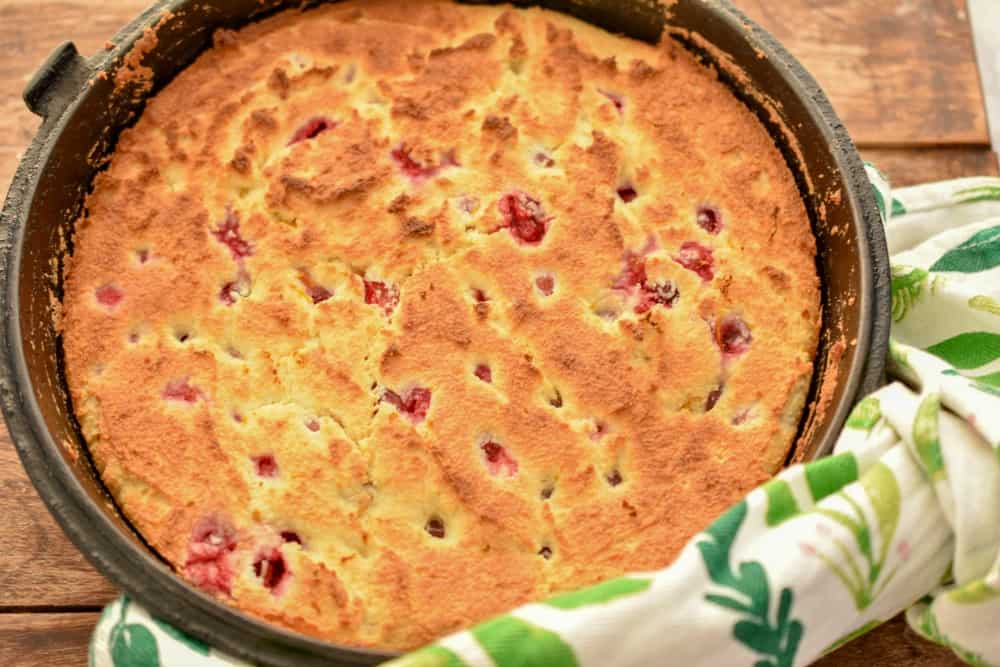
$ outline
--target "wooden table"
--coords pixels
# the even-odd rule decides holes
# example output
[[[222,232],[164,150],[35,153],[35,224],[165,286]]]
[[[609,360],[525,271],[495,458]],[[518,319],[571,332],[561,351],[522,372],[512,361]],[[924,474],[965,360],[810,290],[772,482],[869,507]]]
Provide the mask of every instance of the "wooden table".
[[[866,159],[879,165],[896,184],[905,185],[928,180],[998,173],[997,158],[991,147],[965,0],[737,0],[738,4],[773,33],[798,57],[823,85]],[[115,596],[115,588],[93,570],[66,539],[46,511],[23,472],[5,430],[0,428],[0,595],[0,664],[4,667],[69,666],[86,665],[86,643],[101,606]],[[20,92],[37,65],[62,40],[73,39],[84,54],[95,52],[124,23],[148,3],[143,0],[0,0],[0,188],[10,180],[20,156],[39,124],[20,102]],[[917,667],[959,664],[948,652],[920,641],[898,619],[820,662],[826,666],[907,665]]]

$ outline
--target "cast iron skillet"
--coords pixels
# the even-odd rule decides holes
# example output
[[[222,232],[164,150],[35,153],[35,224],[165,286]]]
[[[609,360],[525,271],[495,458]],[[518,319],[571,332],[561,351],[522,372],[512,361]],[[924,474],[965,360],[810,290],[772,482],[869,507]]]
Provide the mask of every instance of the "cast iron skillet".
[[[283,8],[302,5],[301,0],[162,0],[119,33],[105,51],[87,60],[69,42],[55,50],[23,95],[29,108],[45,120],[18,169],[0,219],[0,311],[6,320],[0,328],[0,402],[16,447],[35,486],[69,537],[100,571],[166,621],[226,651],[261,664],[292,667],[374,664],[388,655],[334,645],[275,628],[214,601],[177,578],[118,513],[87,456],[69,404],[62,371],[59,334],[53,323],[52,297],[60,297],[62,256],[72,250],[71,227],[101,160],[112,151],[119,132],[133,122],[146,100],[203,51],[218,27],[237,27]],[[654,0],[545,0],[532,3],[563,11],[610,30],[653,42],[659,37],[666,21],[681,31],[674,37],[712,63],[722,57],[738,64],[743,73],[723,72],[722,76],[738,96],[761,117],[785,155],[803,193],[819,245],[818,270],[822,279],[824,329],[809,409],[803,420],[795,460],[827,454],[855,398],[877,387],[882,376],[889,326],[888,256],[877,210],[858,154],[822,91],[807,72],[771,37],[723,0],[679,0],[666,16]],[[143,31],[158,22],[158,42],[142,62],[155,74],[152,90],[113,86],[114,74]]]

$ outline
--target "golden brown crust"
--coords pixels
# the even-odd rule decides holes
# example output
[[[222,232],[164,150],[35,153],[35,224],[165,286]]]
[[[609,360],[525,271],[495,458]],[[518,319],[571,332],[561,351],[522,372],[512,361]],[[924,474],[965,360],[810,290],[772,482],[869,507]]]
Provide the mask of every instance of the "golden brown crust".
[[[64,320],[67,369],[75,406],[96,463],[124,511],[151,543],[189,579],[232,603],[280,625],[349,644],[405,649],[532,599],[634,570],[661,568],[704,523],[781,466],[795,431],[812,370],[819,316],[814,240],[795,183],[770,138],[750,112],[680,48],[629,42],[554,13],[438,2],[348,1],[303,13],[289,12],[216,39],[216,45],[151,101],[137,126],[123,134],[110,169],[99,177],[78,228],[67,278]]]

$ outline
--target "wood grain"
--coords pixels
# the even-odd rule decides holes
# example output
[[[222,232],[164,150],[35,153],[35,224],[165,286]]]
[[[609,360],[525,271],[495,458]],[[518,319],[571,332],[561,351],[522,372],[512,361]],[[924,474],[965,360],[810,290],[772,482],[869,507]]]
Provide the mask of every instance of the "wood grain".
[[[870,633],[855,640],[815,663],[813,667],[960,667],[965,664],[949,650],[926,641],[911,630],[901,616],[884,624]]]
[[[868,0],[737,0],[736,4],[778,38],[807,67],[828,94],[850,133],[859,144],[902,145],[965,144],[989,146],[989,136],[965,0],[887,0],[879,3]]]
[[[87,648],[90,635],[99,617],[98,612],[65,614],[0,614],[0,665],[7,667],[84,667],[87,663]]]
[[[0,610],[7,608],[78,606],[99,606],[113,598],[116,590],[88,564],[83,557],[67,539],[49,514],[26,476],[4,428],[0,437],[0,521],[0,590]]]
[[[898,185],[962,176],[998,173],[996,156],[990,148],[964,0],[888,0],[876,4],[867,0],[735,0],[752,17],[774,33],[823,85],[866,159],[878,165]],[[7,667],[85,665],[87,640],[97,618],[96,613],[5,613],[1,612],[99,606],[114,596],[114,589],[89,566],[52,521],[27,479],[5,433],[0,429],[0,544],[0,665]],[[143,0],[0,0],[0,192],[4,192],[21,154],[40,122],[22,106],[21,92],[33,72],[56,45],[71,38],[83,54],[95,53],[111,35],[149,3]],[[948,651],[922,641],[898,618],[818,662],[823,667],[857,667],[882,666],[943,667],[961,664]]]
[[[971,176],[999,176],[997,153],[988,148],[958,147],[946,148],[904,148],[861,148],[862,158],[873,164],[886,174],[894,187],[901,187],[938,180],[943,180]]]

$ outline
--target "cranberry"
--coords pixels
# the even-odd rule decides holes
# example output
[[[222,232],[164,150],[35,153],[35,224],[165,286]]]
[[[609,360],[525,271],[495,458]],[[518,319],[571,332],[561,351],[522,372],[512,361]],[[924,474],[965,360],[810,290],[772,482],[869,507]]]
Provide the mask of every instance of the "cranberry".
[[[149,259],[149,250],[145,249],[141,249],[136,252],[136,258],[140,264],[145,264]]]
[[[415,182],[420,182],[436,176],[444,167],[457,166],[458,163],[453,150],[444,154],[439,165],[430,164],[425,165],[414,159],[411,154],[412,149],[403,144],[391,151],[391,156],[402,172]]]
[[[239,215],[231,209],[227,208],[226,217],[212,233],[217,240],[228,247],[233,257],[237,261],[252,255],[253,250],[251,244],[241,237],[239,228],[240,224]]]
[[[533,159],[536,165],[546,168],[551,168],[555,166],[555,160],[549,155],[542,151],[537,151],[534,156]]]
[[[488,365],[484,364],[480,364],[475,368],[474,375],[484,382],[488,383],[492,383],[492,374],[491,369]]]
[[[112,308],[118,305],[124,298],[124,292],[118,287],[111,285],[106,285],[97,289],[95,295],[98,302],[103,305]]]
[[[365,280],[365,303],[379,306],[385,311],[386,315],[391,315],[394,310],[399,303],[400,299],[399,287],[388,283],[377,281],[369,281]]]
[[[188,379],[180,379],[168,383],[163,392],[163,398],[169,400],[180,401],[188,403],[196,403],[202,396],[200,390],[190,384]]]
[[[316,285],[312,285],[307,288],[307,292],[314,304],[318,304],[330,299],[333,295],[331,291],[322,286]]]
[[[541,557],[547,560],[551,559],[552,553],[551,548],[547,546],[543,546],[538,553]]]
[[[748,408],[741,411],[734,415],[731,421],[732,425],[740,425],[746,422],[749,418],[751,414],[752,410]]]
[[[624,259],[624,267],[613,285],[614,289],[627,289],[636,286],[641,286],[646,282],[647,278],[645,266],[645,259],[641,254],[630,251],[626,251]]]
[[[271,548],[260,551],[252,564],[256,578],[261,579],[263,587],[276,592],[288,573],[286,563],[280,550],[276,548]]]
[[[245,420],[244,416],[238,411],[232,411],[232,417],[235,422],[242,424]]]
[[[622,483],[623,479],[619,471],[617,469],[611,471],[606,477],[608,484],[614,487],[619,485]]]
[[[563,399],[560,392],[557,389],[554,396],[549,399],[549,404],[553,407],[557,409],[563,407]]]
[[[458,208],[465,213],[470,214],[474,213],[479,207],[480,203],[479,199],[473,196],[464,195],[458,199]]]
[[[714,408],[721,396],[723,391],[723,386],[719,385],[710,391],[706,398],[705,405],[705,412],[709,412]]]
[[[312,432],[318,432],[320,429],[320,423],[315,419],[307,420],[305,424],[307,429]]]
[[[303,544],[302,540],[298,534],[293,531],[288,530],[280,532],[280,536],[284,543],[295,543],[301,545]]]
[[[676,304],[679,299],[680,295],[679,291],[672,281],[666,280],[660,282],[650,283],[646,283],[642,286],[642,290],[639,303],[635,307],[635,313],[640,314],[645,313],[655,305],[660,305],[666,308],[671,308]]]
[[[219,294],[219,298],[222,303],[227,306],[231,306],[236,303],[239,292],[236,281],[225,283],[221,289]]]
[[[696,217],[696,221],[699,227],[711,234],[718,234],[723,227],[722,223],[721,212],[715,207],[706,205],[698,206]]]
[[[550,296],[553,294],[555,287],[555,278],[551,275],[544,275],[536,277],[535,284],[538,290],[545,296]]]
[[[546,215],[538,200],[521,191],[516,191],[505,195],[500,200],[498,206],[504,222],[502,226],[508,229],[514,238],[522,243],[531,245],[540,243],[547,231],[551,218]]]
[[[443,539],[446,534],[445,526],[442,520],[438,517],[430,518],[425,526],[426,532],[436,539]]]
[[[504,475],[510,477],[514,476],[518,470],[518,465],[516,461],[509,453],[506,448],[492,440],[487,440],[480,447],[485,456],[487,467],[490,473],[494,475]]]
[[[254,457],[251,459],[254,464],[256,473],[258,476],[266,478],[274,478],[278,476],[279,469],[275,457],[271,454]]]
[[[482,303],[486,302],[490,300],[488,296],[484,290],[477,288],[473,288],[473,296],[474,300],[478,303]]]
[[[555,490],[553,486],[547,486],[542,489],[541,493],[541,497],[543,500],[547,500],[551,498]]]
[[[619,187],[617,190],[618,195],[624,203],[629,203],[633,201],[637,198],[638,194],[634,187],[628,183]]]
[[[313,117],[308,120],[301,126],[296,131],[290,140],[287,145],[290,146],[300,142],[313,139],[325,131],[335,129],[339,123],[326,117]]]
[[[716,342],[723,354],[727,356],[735,356],[745,353],[748,349],[753,339],[750,329],[746,323],[738,316],[734,314],[729,314],[722,318],[716,325],[714,331]]]
[[[608,425],[604,422],[599,420],[595,420],[594,425],[594,429],[590,436],[592,440],[598,440],[602,438],[609,430]]]
[[[708,282],[712,280],[714,276],[713,266],[714,262],[712,249],[693,241],[687,241],[682,244],[679,254],[673,258],[675,261],[687,269],[693,271],[701,277],[703,281]]]
[[[240,296],[249,294],[250,290],[250,276],[242,267],[238,272],[235,280],[227,283],[222,287],[219,294],[219,298],[222,303],[227,306],[234,305]]]
[[[430,406],[432,393],[428,388],[416,387],[411,389],[402,396],[391,390],[385,390],[381,400],[394,406],[399,412],[404,414],[415,423],[419,423],[425,419]]]
[[[597,89],[599,93],[610,100],[619,114],[624,114],[625,104],[625,100],[621,95],[601,89]]]
[[[188,547],[188,553],[184,569],[186,576],[198,587],[208,592],[230,594],[233,570],[229,555],[236,549],[236,531],[229,522],[217,516],[210,516],[204,518],[195,525]]]

